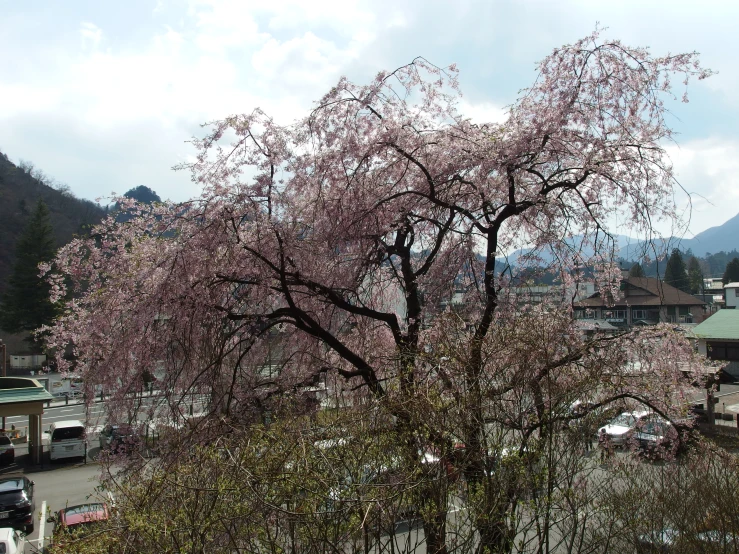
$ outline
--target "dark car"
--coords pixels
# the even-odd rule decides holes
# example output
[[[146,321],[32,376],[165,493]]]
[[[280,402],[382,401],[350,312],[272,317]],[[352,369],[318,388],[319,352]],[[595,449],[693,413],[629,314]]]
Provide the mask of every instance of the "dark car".
[[[109,424],[104,427],[99,436],[100,446],[101,450],[109,449],[113,452],[120,452],[135,449],[140,440],[140,435],[136,427],[129,425],[113,425]]]
[[[672,424],[653,414],[640,424],[637,428],[634,436],[641,451],[650,456],[657,457],[669,450],[676,445],[678,437],[678,432]]]
[[[0,479],[0,527],[11,527],[29,534],[34,530],[35,502],[33,492],[35,483],[24,476],[13,476]]]
[[[15,457],[14,446],[11,440],[8,436],[4,435],[0,435],[0,461],[3,463],[9,464],[13,462]]]

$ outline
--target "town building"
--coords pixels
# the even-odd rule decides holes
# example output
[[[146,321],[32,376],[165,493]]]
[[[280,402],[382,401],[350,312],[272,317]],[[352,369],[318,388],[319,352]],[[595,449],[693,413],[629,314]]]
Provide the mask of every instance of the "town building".
[[[706,317],[706,303],[702,300],[665,283],[657,278],[623,276],[620,285],[620,293],[617,297],[604,298],[599,291],[573,305],[576,319],[588,319],[603,320],[616,327],[623,328],[638,325],[653,325],[659,323],[700,323]]]
[[[725,376],[735,380],[739,380],[739,310],[731,310],[723,309],[714,314],[693,329],[693,333],[697,340],[698,351],[711,360],[728,362],[723,371]]]
[[[732,309],[737,309],[739,306],[739,282],[731,282],[724,285],[724,296],[725,308]]]

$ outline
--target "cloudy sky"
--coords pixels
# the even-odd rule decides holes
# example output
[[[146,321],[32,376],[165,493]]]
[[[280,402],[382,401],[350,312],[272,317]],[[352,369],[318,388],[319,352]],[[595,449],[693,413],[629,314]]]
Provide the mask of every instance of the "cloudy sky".
[[[732,0],[609,1],[589,0],[369,0],[127,0],[123,2],[36,0],[32,2],[0,0],[0,149],[14,161],[27,160],[81,197],[91,199],[145,184],[172,201],[184,200],[199,193],[187,174],[170,170],[194,152],[186,140],[202,133],[200,123],[261,107],[283,123],[300,116],[343,75],[364,83],[382,69],[393,69],[421,55],[438,65],[458,64],[463,94],[462,111],[475,120],[499,120],[520,89],[533,83],[535,63],[555,48],[592,32],[598,22],[609,29],[605,34],[636,46],[650,46],[655,55],[695,50],[701,53],[704,65],[720,72],[709,80],[691,85],[689,105],[676,103],[671,123],[679,133],[678,144],[670,147],[682,186],[692,194],[691,233],[722,223],[739,213],[739,32],[739,3]]]

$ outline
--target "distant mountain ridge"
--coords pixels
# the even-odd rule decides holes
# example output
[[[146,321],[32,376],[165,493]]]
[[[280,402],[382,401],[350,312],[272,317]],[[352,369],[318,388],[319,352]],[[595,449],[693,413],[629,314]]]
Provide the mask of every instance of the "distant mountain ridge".
[[[85,227],[100,222],[106,213],[105,209],[91,201],[75,198],[66,186],[59,185],[55,188],[46,183],[54,182],[27,162],[16,165],[4,154],[0,151],[0,294],[5,288],[15,255],[16,243],[37,202],[42,199],[48,207],[56,245],[58,247],[68,243],[74,235],[84,232]]]
[[[591,246],[585,246],[583,243],[584,235],[575,235],[563,241],[571,248],[573,252],[579,252],[582,257],[586,259],[593,256],[594,252]],[[519,265],[520,260],[533,252],[533,250],[528,248],[521,248],[507,255],[507,263],[513,266]],[[625,235],[614,235],[614,239],[619,247],[624,244],[634,243],[636,240]],[[553,256],[547,249],[543,249],[536,254],[546,263],[553,261]]]
[[[625,235],[614,235],[619,248],[615,257],[628,261],[641,261],[645,256],[652,259],[668,255],[674,247],[686,252],[689,248],[695,256],[704,257],[708,254],[714,254],[722,251],[727,252],[734,250],[739,250],[739,213],[721,225],[712,227],[690,238],[667,237],[650,241],[636,239]],[[585,258],[593,255],[592,248],[582,247],[583,235],[577,235],[566,241],[574,250],[579,250]],[[514,266],[518,265],[520,259],[531,253],[531,249],[522,248],[510,253],[507,258],[508,263]],[[545,251],[539,254],[546,263],[553,261],[551,255]]]
[[[654,248],[650,247],[647,253],[654,257],[654,251],[661,253],[669,252],[672,248],[677,248],[684,252],[690,249],[695,256],[703,257],[710,253],[715,253],[723,251],[739,250],[739,213],[721,225],[716,226],[699,233],[692,238],[686,238],[670,237],[665,239],[654,241]],[[631,243],[620,248],[619,254],[624,260],[636,261],[643,256],[647,242],[630,239]]]

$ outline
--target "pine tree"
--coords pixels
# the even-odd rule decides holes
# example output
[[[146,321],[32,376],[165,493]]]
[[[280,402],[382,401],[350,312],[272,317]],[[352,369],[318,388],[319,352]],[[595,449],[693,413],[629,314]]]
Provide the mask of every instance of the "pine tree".
[[[3,331],[14,333],[35,330],[41,326],[52,322],[56,314],[56,306],[49,301],[50,286],[39,274],[38,264],[52,260],[55,254],[52,228],[50,223],[48,207],[40,200],[16,245],[16,258],[6,292],[3,296],[0,306],[0,327]]]
[[[703,272],[699,260],[694,256],[689,259],[687,266],[687,270],[690,287],[690,292],[693,294],[698,294],[702,293],[704,289],[703,280]]]
[[[629,277],[639,278],[644,277],[645,277],[645,273],[642,267],[639,263],[636,263],[630,268],[629,273]]]
[[[722,278],[722,282],[725,284],[733,282],[739,282],[739,258],[734,257],[726,266],[725,271]]]
[[[673,249],[666,266],[664,277],[664,281],[668,284],[673,286],[685,292],[690,292],[690,284],[685,264],[679,249]]]

